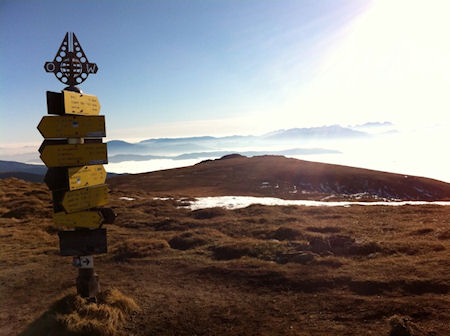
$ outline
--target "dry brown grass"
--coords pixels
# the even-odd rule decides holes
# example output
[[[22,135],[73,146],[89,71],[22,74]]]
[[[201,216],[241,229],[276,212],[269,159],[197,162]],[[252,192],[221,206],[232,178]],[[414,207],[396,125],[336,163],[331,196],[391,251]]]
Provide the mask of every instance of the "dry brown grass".
[[[129,239],[119,244],[114,247],[112,253],[114,260],[119,261],[126,261],[132,258],[144,258],[150,256],[154,256],[160,253],[160,252],[169,248],[169,244],[165,240],[159,239],[138,239]]]
[[[23,336],[58,336],[62,335],[73,336],[83,336],[87,335],[98,336],[106,336],[117,335],[119,329],[129,314],[138,311],[138,307],[134,300],[125,296],[119,290],[111,289],[100,293],[97,298],[97,303],[92,303],[74,294],[67,295],[55,303],[38,319],[21,334]]]
[[[217,243],[219,241],[227,239],[227,236],[217,230],[208,228],[198,228],[200,229],[195,229],[175,235],[169,242],[171,248],[179,250],[186,250],[198,247]]]
[[[117,288],[137,302],[142,309],[123,320],[126,314],[85,307],[74,298],[66,297],[64,302],[72,308],[66,314],[45,312],[64,293],[73,292],[77,271],[71,265],[71,258],[59,256],[56,232],[51,227],[50,197],[45,185],[14,181],[0,182],[0,198],[4,201],[0,210],[0,335],[16,335],[25,328],[29,334],[42,318],[67,327],[66,334],[89,330],[88,334],[94,334],[103,317],[117,322],[118,333],[129,335],[305,335],[389,335],[392,328],[387,319],[395,315],[408,317],[408,323],[425,335],[449,335],[450,275],[450,207],[431,206],[323,208],[254,206],[232,211],[216,209],[193,212],[179,207],[183,200],[152,200],[152,195],[141,191],[133,193],[116,190],[111,193],[111,204],[118,213],[116,224],[107,226],[109,251],[107,255],[96,256],[94,262],[102,288]],[[22,206],[22,211],[14,216],[4,215]],[[41,205],[43,210],[27,209],[24,205]],[[134,201],[119,200],[121,196],[135,197]]]

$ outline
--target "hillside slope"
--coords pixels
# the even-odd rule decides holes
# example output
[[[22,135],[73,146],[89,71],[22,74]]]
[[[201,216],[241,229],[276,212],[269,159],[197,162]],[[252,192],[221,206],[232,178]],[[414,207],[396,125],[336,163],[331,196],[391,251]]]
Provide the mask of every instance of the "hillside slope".
[[[432,179],[329,164],[320,163],[287,158],[280,156],[260,156],[248,158],[238,155],[229,155],[217,160],[207,160],[193,166],[147,173],[115,177],[108,181],[113,188],[132,191],[139,190],[161,194],[169,193],[178,195],[191,196],[246,195],[279,197],[287,199],[317,199],[331,196],[345,198],[355,194],[369,198],[378,198],[412,200],[450,200],[450,184]]]
[[[20,162],[12,161],[6,161],[0,160],[0,172],[3,173],[21,172],[44,176],[46,174],[47,168],[45,165],[39,164],[28,164]]]

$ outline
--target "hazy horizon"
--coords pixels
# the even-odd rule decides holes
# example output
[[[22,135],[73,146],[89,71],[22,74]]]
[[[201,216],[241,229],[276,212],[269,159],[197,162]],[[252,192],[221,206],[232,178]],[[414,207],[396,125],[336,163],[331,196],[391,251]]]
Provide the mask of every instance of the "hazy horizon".
[[[212,148],[208,150],[183,150],[155,153],[150,151],[141,153],[147,155],[164,155],[168,158],[135,161],[131,160],[119,162],[111,162],[104,167],[110,172],[119,173],[139,173],[157,170],[182,167],[195,164],[203,160],[218,158],[222,155],[212,156],[200,156],[196,158],[178,159],[169,159],[180,154],[222,151],[230,151],[230,153],[244,153],[248,151],[279,151],[297,148],[320,148],[339,151],[340,153],[328,154],[285,155],[286,157],[333,164],[337,164],[402,174],[422,176],[450,182],[450,170],[446,160],[442,160],[443,154],[439,144],[444,143],[447,138],[446,127],[437,125],[426,128],[401,128],[394,124],[387,126],[382,126],[365,129],[369,137],[356,140],[352,138],[337,140],[330,139],[280,142],[270,143],[257,143],[253,145],[246,143],[228,147]],[[39,158],[34,162],[19,159],[22,152],[38,155],[37,150],[38,144],[31,146],[19,148],[0,148],[0,159],[41,164]],[[110,157],[119,154],[128,154],[128,150],[118,151],[114,153],[110,153]],[[206,136],[215,134],[203,134]]]

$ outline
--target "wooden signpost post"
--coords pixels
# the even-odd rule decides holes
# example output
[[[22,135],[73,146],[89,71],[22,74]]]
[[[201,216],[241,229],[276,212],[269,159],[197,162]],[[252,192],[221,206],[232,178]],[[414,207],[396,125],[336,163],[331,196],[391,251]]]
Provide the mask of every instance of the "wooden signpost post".
[[[98,275],[94,272],[92,255],[107,253],[107,238],[106,229],[102,228],[102,224],[109,224],[114,221],[115,215],[112,209],[101,207],[108,203],[108,188],[105,183],[107,173],[102,165],[107,163],[107,146],[101,141],[106,135],[104,116],[99,115],[100,103],[96,96],[82,93],[76,85],[80,84],[91,74],[97,72],[97,65],[89,62],[75,34],[67,33],[53,61],[45,63],[44,68],[47,72],[53,72],[60,81],[68,86],[60,93],[47,91],[47,102],[48,114],[57,116],[44,116],[37,127],[39,131],[45,139],[39,150],[42,160],[49,169],[44,180],[53,193],[54,224],[59,230],[60,254],[64,256],[74,256],[73,266],[78,267],[77,292],[80,296],[94,300],[99,290]],[[63,230],[68,228],[73,230]]]

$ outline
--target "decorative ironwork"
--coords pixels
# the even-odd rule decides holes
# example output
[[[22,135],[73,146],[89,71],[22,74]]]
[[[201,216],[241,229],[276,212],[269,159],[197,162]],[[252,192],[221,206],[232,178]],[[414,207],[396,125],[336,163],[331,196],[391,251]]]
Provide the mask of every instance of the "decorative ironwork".
[[[46,72],[53,72],[58,80],[72,88],[86,80],[89,74],[95,74],[98,69],[97,65],[89,62],[78,40],[73,32],[67,32],[65,37],[53,61],[45,63],[44,68]]]

